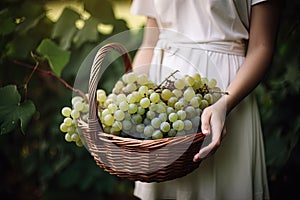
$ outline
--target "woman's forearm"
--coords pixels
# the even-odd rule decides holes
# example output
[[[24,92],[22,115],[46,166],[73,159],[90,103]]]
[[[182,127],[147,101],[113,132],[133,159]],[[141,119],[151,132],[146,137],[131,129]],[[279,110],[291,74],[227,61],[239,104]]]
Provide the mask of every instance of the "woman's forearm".
[[[138,50],[134,58],[133,63],[133,70],[138,73],[143,73],[148,75],[149,67],[151,63],[153,55],[153,51],[158,40],[159,35],[159,31],[158,26],[155,19],[151,18],[147,18],[146,27],[145,25],[143,41],[141,46]]]
[[[249,43],[247,53],[245,60],[243,64],[237,73],[236,76],[227,89],[229,95],[225,97],[227,106],[227,114],[246,96],[257,86],[262,79],[266,73],[270,64],[272,58],[274,46],[276,38],[277,29],[279,18],[279,14],[274,7],[278,8],[278,4],[276,0],[274,0],[267,3],[263,3],[253,6],[252,14],[251,18]]]

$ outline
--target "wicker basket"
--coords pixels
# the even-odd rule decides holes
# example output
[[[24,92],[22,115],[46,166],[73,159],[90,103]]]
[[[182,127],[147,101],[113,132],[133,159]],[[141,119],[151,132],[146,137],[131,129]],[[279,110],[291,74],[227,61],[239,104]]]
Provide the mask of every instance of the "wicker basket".
[[[200,162],[193,162],[193,157],[199,150],[205,136],[201,133],[190,134],[185,136],[172,137],[155,140],[142,140],[112,135],[103,132],[102,126],[97,114],[96,92],[97,88],[97,82],[102,62],[106,54],[112,51],[116,51],[121,54],[125,65],[125,71],[131,71],[131,66],[130,57],[124,47],[117,43],[110,43],[100,49],[95,57],[90,76],[88,92],[89,96],[89,113],[88,124],[82,120],[77,121],[83,141],[98,165],[106,171],[119,177],[135,181],[152,182],[159,182],[166,181],[185,176],[194,170],[199,167]]]

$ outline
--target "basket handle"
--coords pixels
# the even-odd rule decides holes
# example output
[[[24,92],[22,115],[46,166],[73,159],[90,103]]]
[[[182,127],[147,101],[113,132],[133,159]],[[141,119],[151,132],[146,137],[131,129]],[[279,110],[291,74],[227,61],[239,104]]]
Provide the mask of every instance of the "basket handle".
[[[112,51],[117,51],[122,57],[122,59],[124,63],[125,69],[125,73],[131,70],[132,70],[131,60],[129,55],[128,52],[124,46],[118,43],[110,43],[106,45],[99,49],[94,59],[90,74],[88,93],[89,95],[89,127],[92,128],[94,123],[95,126],[99,125],[99,120],[97,116],[97,107],[96,92],[99,78],[99,74],[101,67],[101,65],[107,53],[111,52]],[[103,129],[101,125],[100,124],[100,130],[101,128],[103,133]]]

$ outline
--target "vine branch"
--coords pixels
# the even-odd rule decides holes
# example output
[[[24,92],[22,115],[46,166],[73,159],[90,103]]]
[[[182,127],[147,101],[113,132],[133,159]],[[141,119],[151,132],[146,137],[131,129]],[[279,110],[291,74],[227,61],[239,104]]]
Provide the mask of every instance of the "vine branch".
[[[32,69],[32,71],[28,78],[27,78],[25,82],[25,86],[26,86],[32,77],[35,71],[37,71],[51,76],[55,78],[60,82],[67,88],[83,97],[86,102],[88,102],[88,100],[85,94],[80,90],[73,87],[69,84],[63,79],[57,75],[53,72],[49,70],[46,70],[38,68],[39,64],[39,63],[37,60],[35,66],[33,66],[29,64],[16,60],[13,61],[13,62],[18,65],[25,67],[29,69]]]

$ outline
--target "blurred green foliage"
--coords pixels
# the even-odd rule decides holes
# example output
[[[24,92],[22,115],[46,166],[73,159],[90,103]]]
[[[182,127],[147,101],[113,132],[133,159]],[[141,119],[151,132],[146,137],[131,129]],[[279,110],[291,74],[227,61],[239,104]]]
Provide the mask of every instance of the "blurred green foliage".
[[[51,21],[47,16],[46,1],[34,0],[1,0],[0,5],[0,49],[1,53],[0,70],[0,125],[1,129],[0,148],[0,197],[6,199],[80,199],[84,198],[91,199],[128,199],[132,198],[133,183],[129,181],[120,179],[105,172],[97,166],[93,159],[85,148],[79,148],[73,143],[66,143],[63,135],[59,129],[59,124],[63,121],[60,112],[62,107],[69,106],[73,93],[58,80],[65,80],[69,85],[73,85],[81,64],[94,48],[102,42],[114,35],[128,30],[126,21],[115,17],[111,1],[105,0],[97,0],[75,1],[82,5],[85,12],[89,13],[90,17],[86,18],[78,11],[70,7],[66,7],[55,22]],[[118,66],[123,65],[118,58],[105,72],[102,88],[109,90],[124,70]],[[98,23],[106,24],[113,27],[111,33],[105,34],[98,31]],[[126,42],[138,45],[141,37],[130,37]],[[76,25],[77,20],[83,21],[83,27],[79,29]]]
[[[0,50],[1,54],[0,67],[0,126],[1,130],[0,141],[0,195],[6,199],[80,199],[84,198],[93,199],[132,199],[133,182],[120,179],[105,172],[97,166],[85,148],[77,148],[73,143],[69,144],[64,141],[64,135],[60,133],[59,126],[62,119],[60,112],[62,107],[69,104],[72,97],[72,91],[68,89],[58,80],[60,78],[73,85],[81,65],[88,56],[93,56],[95,47],[118,33],[129,31],[125,36],[127,46],[138,46],[141,41],[142,33],[131,35],[125,20],[116,18],[111,0],[76,0],[82,5],[85,12],[89,13],[90,18],[84,18],[80,12],[69,7],[64,9],[57,21],[53,22],[46,15],[46,0],[1,0],[0,5]],[[299,66],[300,52],[299,46],[300,36],[299,24],[300,16],[299,10],[300,4],[297,0],[290,0],[284,8],[278,38],[277,45],[270,71],[263,81],[256,90],[257,98],[260,106],[265,139],[266,155],[269,176],[271,196],[275,199],[280,199],[284,197],[293,197],[297,192],[294,185],[300,177],[299,169],[300,160],[298,155],[300,151],[299,144],[300,120],[298,105],[300,101],[300,70]],[[102,72],[101,87],[110,91],[114,83],[123,73],[123,69],[119,67],[123,63],[112,55],[106,62],[111,65],[108,69]],[[98,29],[99,23],[112,26],[112,31],[108,33],[101,33]],[[84,26],[79,29],[75,25],[78,20],[84,21]],[[89,71],[84,69],[83,78],[89,76]],[[79,81],[80,86],[86,84]],[[130,52],[132,57],[135,52]]]

